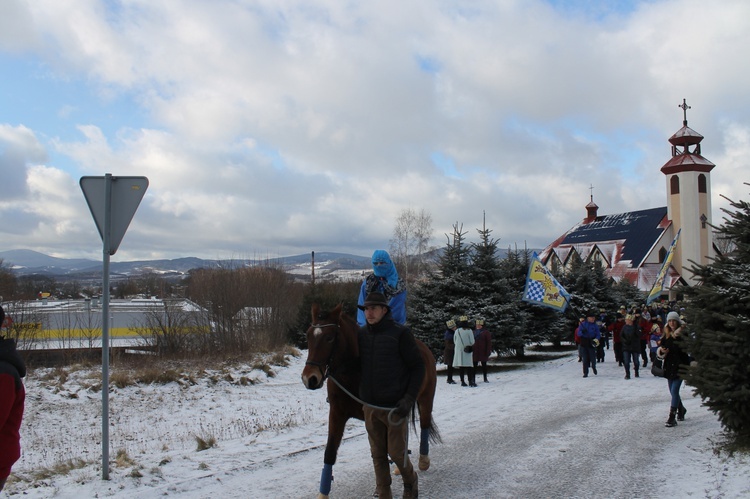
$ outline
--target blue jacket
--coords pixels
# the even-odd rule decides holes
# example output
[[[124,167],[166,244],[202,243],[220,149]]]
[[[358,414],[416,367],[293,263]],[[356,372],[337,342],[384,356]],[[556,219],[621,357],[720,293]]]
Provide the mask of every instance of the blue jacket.
[[[580,345],[584,347],[593,347],[592,340],[596,339],[600,341],[601,337],[599,326],[594,322],[590,322],[587,320],[580,324],[579,331]]]

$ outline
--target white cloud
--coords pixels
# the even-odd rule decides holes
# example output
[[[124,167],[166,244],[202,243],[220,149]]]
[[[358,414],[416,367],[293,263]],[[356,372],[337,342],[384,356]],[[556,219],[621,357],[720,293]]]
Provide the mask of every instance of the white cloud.
[[[147,175],[152,183],[120,251],[125,255],[147,254],[215,256],[224,252],[278,251],[283,254],[329,249],[369,254],[373,247],[386,247],[397,215],[404,207],[423,208],[433,216],[437,246],[457,220],[474,236],[485,211],[488,225],[505,245],[523,241],[541,247],[584,217],[591,186],[601,214],[666,205],[664,179],[659,169],[670,158],[669,136],[681,127],[682,115],[676,104],[688,98],[690,126],[705,136],[703,154],[718,165],[712,173],[715,213],[722,204],[718,193],[746,197],[739,181],[750,123],[749,68],[738,55],[738,48],[750,45],[750,4],[739,0],[706,5],[696,0],[643,1],[627,12],[566,11],[541,1],[495,3],[442,4],[426,1],[347,4],[333,1],[257,2],[120,2],[42,0],[13,6],[12,15],[33,29],[13,46],[36,54],[60,81],[73,82],[88,94],[74,103],[62,102],[55,109],[75,109],[82,141],[73,140],[39,124],[28,132],[55,154],[47,168],[65,170],[71,179],[79,175]],[[112,100],[130,101],[143,121],[124,115],[115,130],[102,124],[119,122]],[[57,240],[47,244],[74,247],[65,225],[52,222]],[[436,154],[452,167],[448,175],[432,163]],[[74,161],[74,167],[53,162],[60,157]],[[18,163],[27,168],[44,160]]]

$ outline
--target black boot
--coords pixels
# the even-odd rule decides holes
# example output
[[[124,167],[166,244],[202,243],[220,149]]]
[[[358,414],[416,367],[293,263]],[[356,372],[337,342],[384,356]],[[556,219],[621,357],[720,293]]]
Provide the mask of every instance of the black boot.
[[[686,412],[687,412],[686,408],[683,405],[681,401],[677,411],[677,420],[680,421],[684,421]]]
[[[677,408],[671,406],[670,410],[669,417],[666,423],[665,422],[665,427],[673,427],[677,425],[677,422],[675,418],[677,412]]]

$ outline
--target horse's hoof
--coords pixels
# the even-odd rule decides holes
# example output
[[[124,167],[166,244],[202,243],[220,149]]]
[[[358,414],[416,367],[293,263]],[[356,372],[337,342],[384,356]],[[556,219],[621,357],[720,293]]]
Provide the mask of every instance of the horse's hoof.
[[[394,475],[400,475],[401,473],[399,468],[397,467],[395,467],[394,471]]]
[[[420,454],[419,458],[418,465],[420,471],[425,471],[429,469],[430,465],[430,457],[427,455]]]

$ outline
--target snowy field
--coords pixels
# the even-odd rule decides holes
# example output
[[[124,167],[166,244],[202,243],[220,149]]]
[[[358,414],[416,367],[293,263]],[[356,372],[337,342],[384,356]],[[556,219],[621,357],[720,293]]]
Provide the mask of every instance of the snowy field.
[[[183,374],[177,382],[112,388],[110,395],[111,480],[101,480],[101,400],[99,371],[38,369],[26,378],[27,403],[22,435],[23,454],[1,496],[33,498],[154,498],[168,496],[186,498],[312,498],[316,497],[326,436],[327,410],[324,391],[307,391],[299,379],[307,352],[298,357],[288,357],[288,366],[273,365],[271,373],[249,366]],[[599,375],[583,379],[575,354],[491,373],[489,382],[472,389],[448,384],[440,376],[434,414],[444,442],[431,448],[432,468],[419,474],[420,498],[500,497],[690,497],[721,498],[750,497],[750,461],[749,456],[717,454],[712,448],[723,439],[717,418],[700,405],[688,386],[682,389],[687,418],[675,428],[664,428],[669,405],[666,381],[645,373],[641,378],[624,381],[622,370],[610,359],[599,367]],[[365,498],[374,491],[374,480],[364,424],[353,420],[348,426],[335,468],[331,498]],[[394,496],[400,498],[401,480],[394,476]],[[417,438],[412,432],[411,445],[416,455]]]

